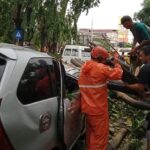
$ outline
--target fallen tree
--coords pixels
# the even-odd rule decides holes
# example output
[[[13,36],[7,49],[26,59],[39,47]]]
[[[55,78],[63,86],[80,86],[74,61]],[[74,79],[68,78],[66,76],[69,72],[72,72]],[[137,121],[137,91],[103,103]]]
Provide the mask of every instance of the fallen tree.
[[[77,67],[81,67],[84,62],[83,62],[79,59],[74,58],[76,59],[71,59],[70,62]]]
[[[138,113],[140,108],[143,113],[142,109],[143,110],[150,110],[150,98],[149,101],[143,98],[140,98],[138,93],[124,86],[124,82],[120,81],[116,82],[117,81],[110,81],[109,80],[108,85],[109,90],[114,92],[116,97],[113,99],[111,105],[116,106],[110,110],[112,110],[112,114],[122,112],[122,110],[126,111],[127,107],[133,106],[135,110],[131,113],[132,109],[128,109],[127,113],[128,112],[130,112],[130,115],[138,116],[140,114]],[[134,126],[134,123],[137,124],[145,119],[143,119],[144,117],[142,116],[140,121],[137,118],[132,120],[132,122],[130,126],[123,125],[125,126],[122,127],[121,123],[119,126],[119,121],[122,119],[125,124],[127,124],[125,123],[133,117],[127,115],[126,114],[127,118],[123,120],[121,117],[117,119],[118,118],[113,119],[111,123],[114,126],[112,131],[110,131],[112,134],[111,141],[110,139],[108,150],[112,150],[119,149],[120,147],[125,150],[127,150],[133,147],[136,149],[138,147],[139,149],[139,146],[132,144],[136,141],[133,140],[135,139],[134,135],[142,129],[141,124],[137,129],[137,126]],[[130,83],[136,82],[136,80],[134,80],[134,75],[132,75],[132,80],[130,76],[127,71],[127,75],[125,72],[124,77],[125,81],[129,81],[130,79]],[[84,64],[77,59],[73,60],[75,61],[71,61],[73,64],[79,68]],[[119,103],[123,105],[121,106],[126,106],[121,108],[120,110],[121,107],[117,104]],[[120,111],[116,111],[117,107],[118,107]],[[120,130],[114,129],[118,127],[120,128]],[[141,139],[136,137],[139,141],[139,144]],[[125,135],[129,135],[127,134],[128,132],[130,136],[129,137]],[[147,142],[147,148],[149,143],[150,142]],[[114,135],[113,136],[114,133],[118,133]],[[117,126],[116,123],[116,119],[117,121]],[[115,115],[119,116],[118,114]],[[137,112],[137,113],[134,112],[138,111]],[[128,104],[130,105],[125,105]],[[132,133],[135,132],[134,134]]]
[[[122,99],[123,101],[133,106],[134,107],[141,109],[148,110],[150,110],[150,103],[149,102],[145,100],[146,101],[142,100],[137,100],[122,92],[115,91],[116,94],[118,98]]]

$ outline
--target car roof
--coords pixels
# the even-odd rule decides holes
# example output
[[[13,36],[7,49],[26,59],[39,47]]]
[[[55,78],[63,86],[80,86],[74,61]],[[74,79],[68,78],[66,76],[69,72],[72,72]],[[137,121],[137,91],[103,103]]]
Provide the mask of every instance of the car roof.
[[[88,46],[78,45],[65,45],[65,48],[90,48]]]
[[[17,59],[19,55],[22,55],[30,58],[33,57],[51,57],[46,53],[40,52],[33,49],[27,48],[24,47],[11,44],[4,43],[0,43],[0,54],[8,58],[13,59]]]

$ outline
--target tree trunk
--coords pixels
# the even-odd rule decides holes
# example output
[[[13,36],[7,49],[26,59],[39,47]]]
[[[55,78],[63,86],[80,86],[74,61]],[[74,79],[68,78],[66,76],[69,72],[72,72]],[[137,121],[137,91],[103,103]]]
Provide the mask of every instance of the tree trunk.
[[[150,103],[147,102],[143,100],[137,100],[131,97],[124,93],[115,91],[117,95],[118,98],[120,98],[125,102],[137,108],[146,110],[150,110]]]
[[[123,128],[119,130],[119,131],[112,139],[109,143],[108,148],[108,150],[116,150],[120,145],[122,141],[125,137],[128,131],[127,129]]]

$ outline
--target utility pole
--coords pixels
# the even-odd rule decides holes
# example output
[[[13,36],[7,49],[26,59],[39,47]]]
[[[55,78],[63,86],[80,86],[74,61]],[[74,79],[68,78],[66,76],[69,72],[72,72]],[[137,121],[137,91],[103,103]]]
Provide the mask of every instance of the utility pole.
[[[91,25],[91,42],[93,42],[93,18],[92,16]]]

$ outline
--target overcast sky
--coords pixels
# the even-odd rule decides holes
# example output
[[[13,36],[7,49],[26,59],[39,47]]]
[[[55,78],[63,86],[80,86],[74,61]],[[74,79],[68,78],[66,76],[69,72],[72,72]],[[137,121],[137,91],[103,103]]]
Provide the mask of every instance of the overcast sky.
[[[117,29],[118,27],[119,19],[120,17],[126,15],[130,15],[132,18],[134,13],[139,11],[142,7],[141,5],[144,0],[100,0],[101,2],[99,6],[99,7],[91,9],[90,10],[88,14],[89,15],[85,15],[85,13],[82,14],[79,19],[78,24],[78,28],[91,28],[92,24],[92,19],[93,21],[93,29]]]

